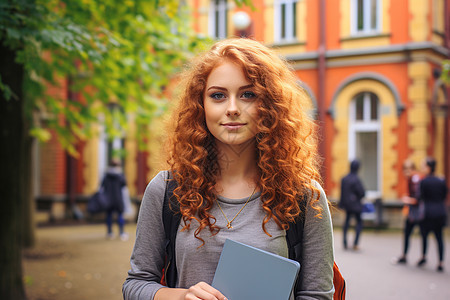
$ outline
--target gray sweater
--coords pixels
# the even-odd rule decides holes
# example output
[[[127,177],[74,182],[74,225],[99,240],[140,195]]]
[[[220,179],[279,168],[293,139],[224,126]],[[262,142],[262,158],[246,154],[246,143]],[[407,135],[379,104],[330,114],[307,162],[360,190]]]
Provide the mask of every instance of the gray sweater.
[[[205,240],[205,245],[200,248],[201,242],[193,236],[198,223],[192,221],[190,230],[180,231],[184,224],[182,220],[176,239],[176,257],[178,278],[177,287],[187,288],[201,281],[211,284],[224,242],[228,238],[283,256],[288,257],[286,234],[284,230],[280,230],[273,220],[266,224],[266,229],[272,236],[265,234],[262,229],[262,221],[265,215],[260,200],[260,193],[255,193],[246,206],[233,222],[231,230],[226,228],[227,223],[217,205],[212,208],[211,213],[217,220],[216,225],[221,229],[217,235],[212,236],[208,229],[201,230],[200,236]],[[163,170],[148,185],[144,195],[139,213],[136,235],[136,240],[131,259],[131,267],[123,287],[124,299],[153,299],[156,292],[163,286],[159,283],[164,263],[165,237],[162,219],[162,208],[168,172]],[[313,209],[307,210],[304,229],[304,257],[300,271],[304,274],[301,290],[295,295],[295,300],[320,299],[332,299],[334,290],[332,282],[333,274],[332,270],[334,258],[332,230],[331,219],[326,197],[321,187],[317,184],[321,192],[319,204],[323,209],[322,218],[317,218]],[[217,200],[230,221],[246,202],[248,198],[238,199],[230,199],[219,196]]]

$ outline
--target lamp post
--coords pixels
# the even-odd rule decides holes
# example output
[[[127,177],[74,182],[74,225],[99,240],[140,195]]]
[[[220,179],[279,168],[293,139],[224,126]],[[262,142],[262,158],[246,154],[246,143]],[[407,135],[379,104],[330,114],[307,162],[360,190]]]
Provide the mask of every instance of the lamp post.
[[[250,16],[244,11],[238,11],[233,15],[232,20],[235,30],[235,32],[236,36],[243,37],[248,37],[252,35],[252,22]]]

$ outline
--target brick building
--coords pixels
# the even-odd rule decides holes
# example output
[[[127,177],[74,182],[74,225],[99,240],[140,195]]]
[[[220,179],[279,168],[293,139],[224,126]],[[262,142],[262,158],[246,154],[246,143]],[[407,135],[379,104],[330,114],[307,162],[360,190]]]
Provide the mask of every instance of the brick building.
[[[403,161],[410,157],[418,166],[426,156],[434,156],[438,162],[437,173],[446,177],[450,187],[450,126],[449,89],[439,79],[442,62],[450,57],[450,0],[253,0],[255,10],[236,7],[233,1],[219,0],[188,0],[187,5],[191,6],[193,16],[191,25],[200,34],[219,39],[234,36],[247,36],[258,40],[275,49],[291,63],[301,84],[310,93],[312,113],[319,123],[323,137],[319,149],[325,160],[323,165],[324,187],[331,201],[338,199],[340,178],[348,171],[349,160],[356,158],[362,161],[361,175],[370,199],[381,198],[385,206],[400,207],[399,198],[406,190],[401,167]],[[111,149],[124,147],[129,155],[125,159],[125,167],[131,193],[135,195],[142,193],[146,183],[153,175],[152,158],[145,152],[138,152],[132,131],[124,140],[108,143],[101,137],[88,141],[82,148],[81,163],[60,162],[60,168],[75,168],[79,179],[72,181],[76,194],[86,195],[94,191],[103,172]],[[41,178],[41,191],[51,194],[45,187],[42,173]],[[53,194],[65,193],[57,188]],[[66,181],[66,191],[70,181]]]

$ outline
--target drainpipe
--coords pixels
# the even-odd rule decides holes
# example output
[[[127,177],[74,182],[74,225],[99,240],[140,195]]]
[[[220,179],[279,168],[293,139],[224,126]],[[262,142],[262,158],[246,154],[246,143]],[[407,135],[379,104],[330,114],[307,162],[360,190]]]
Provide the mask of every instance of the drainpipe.
[[[444,128],[445,133],[444,156],[445,164],[444,169],[447,182],[447,186],[450,186],[450,126],[450,86],[446,84],[447,97],[446,101],[445,124],[445,130]],[[450,48],[450,1],[446,0],[448,1],[444,1],[445,21],[445,44],[448,51]],[[447,197],[447,204],[450,205],[450,192]]]
[[[319,9],[319,36],[318,59],[318,119],[320,139],[319,142],[319,153],[323,160],[320,169],[321,176],[325,179],[325,167],[327,162],[325,142],[326,141],[325,132],[325,84],[326,62],[325,54],[326,46],[326,0],[320,0]]]

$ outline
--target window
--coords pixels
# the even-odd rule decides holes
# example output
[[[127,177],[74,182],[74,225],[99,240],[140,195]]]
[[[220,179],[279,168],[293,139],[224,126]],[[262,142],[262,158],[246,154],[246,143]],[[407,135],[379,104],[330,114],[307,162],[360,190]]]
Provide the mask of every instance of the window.
[[[374,93],[364,92],[355,96],[350,106],[349,139],[349,160],[358,159],[361,163],[361,168],[359,173],[369,196],[378,194],[380,190],[379,186],[380,184],[380,148],[381,135],[379,117],[379,99]]]
[[[360,122],[368,122],[373,121],[378,119],[378,99],[376,95],[372,93],[362,93],[355,97],[355,121]]]
[[[365,34],[376,33],[380,31],[381,20],[380,5],[380,0],[352,0],[352,34]]]
[[[122,165],[124,165],[123,159],[125,156],[125,131],[121,127],[120,122],[113,122],[112,126],[109,124],[109,129],[113,131],[119,132],[118,136],[112,137],[108,136],[106,127],[104,126],[101,127],[99,143],[98,148],[98,177],[100,181],[102,179],[110,163],[113,158],[120,158],[122,161]],[[124,109],[115,103],[108,104],[108,108],[113,115],[116,111],[122,113]],[[105,120],[103,116],[101,118],[101,122]]]
[[[274,4],[274,8],[275,14],[274,18],[275,30],[275,43],[282,43],[293,42],[297,41],[297,34],[296,30],[297,24],[297,0],[277,0]]]
[[[227,4],[227,0],[212,0],[210,5],[209,26],[209,32],[210,36],[216,39],[223,39],[227,37],[227,26],[228,24],[227,19],[228,11]]]

